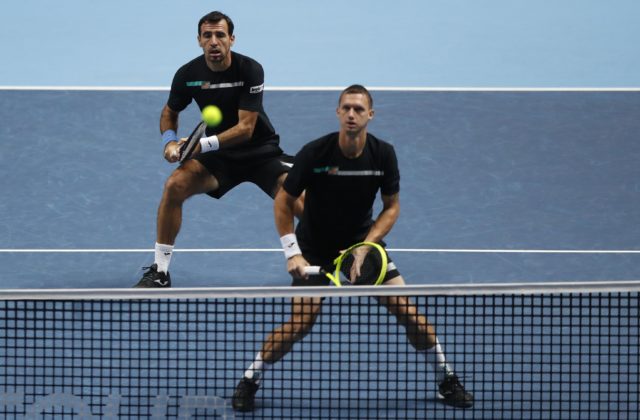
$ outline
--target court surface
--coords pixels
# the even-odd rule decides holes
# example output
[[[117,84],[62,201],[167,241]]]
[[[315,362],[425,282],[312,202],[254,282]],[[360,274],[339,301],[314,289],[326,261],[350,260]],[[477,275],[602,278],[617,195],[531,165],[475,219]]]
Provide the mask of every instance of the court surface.
[[[373,91],[376,114],[369,131],[395,144],[401,171],[401,217],[387,240],[393,258],[409,284],[534,283],[640,279],[640,146],[636,135],[640,130],[640,95],[632,91],[383,91]],[[158,128],[159,112],[167,98],[167,91],[81,90],[0,90],[1,139],[0,289],[69,288],[129,288],[141,276],[141,267],[152,264],[155,235],[155,215],[163,183],[174,167],[163,160]],[[256,321],[253,329],[264,328],[252,341],[240,340],[217,355],[199,335],[210,328],[224,328],[226,322],[187,323],[174,329],[184,340],[163,339],[165,310],[159,319],[144,305],[143,328],[157,325],[158,335],[121,345],[110,328],[137,328],[138,317],[128,309],[114,315],[89,308],[85,319],[81,304],[60,304],[71,312],[16,309],[8,303],[12,318],[5,321],[19,326],[18,315],[38,318],[24,325],[47,325],[49,312],[56,314],[63,339],[47,341],[47,328],[36,333],[35,363],[52,363],[48,375],[70,354],[96,380],[67,392],[98,399],[94,408],[111,406],[102,397],[127,393],[125,384],[108,388],[100,378],[104,367],[120,378],[119,366],[102,355],[119,348],[158,348],[150,356],[142,352],[131,357],[148,357],[149,375],[177,351],[195,352],[192,360],[175,359],[196,377],[224,370],[224,387],[191,387],[182,370],[174,372],[180,379],[170,393],[216,393],[204,405],[226,407],[234,384],[270,327]],[[243,185],[220,200],[197,196],[185,204],[184,221],[171,267],[174,287],[287,286],[290,282],[273,222],[271,200],[253,185]],[[293,155],[304,143],[336,129],[336,91],[269,90],[265,95],[265,108],[282,138],[282,149]],[[505,392],[519,394],[519,382],[487,384],[482,375],[471,373],[481,363],[460,362],[468,348],[476,361],[498,354],[502,341],[484,343],[448,324],[448,318],[429,315],[439,327],[450,357],[469,372],[465,379],[477,395],[477,410],[455,416],[478,416],[500,405]],[[193,105],[182,115],[180,134],[189,132],[199,117]],[[61,328],[80,319],[94,325],[79,342],[74,331]],[[270,403],[268,393],[260,400],[261,414],[271,410],[284,416],[284,409]],[[637,362],[623,354],[630,366],[629,381],[637,388]],[[391,398],[378,413],[401,415]],[[34,409],[34,400],[20,399],[17,412]],[[517,369],[518,361],[510,359],[500,369]],[[49,388],[35,392],[53,402]],[[231,351],[241,352],[232,362],[224,358]],[[565,318],[559,318],[559,337],[565,330]],[[313,337],[299,348],[318,346]],[[405,343],[397,350],[415,356]],[[480,315],[496,321],[493,314],[481,309]],[[523,381],[532,381],[536,374],[523,373]],[[215,311],[218,305],[199,305],[207,311]],[[597,321],[610,325],[612,317],[604,316]],[[637,407],[637,398],[629,395],[630,407]],[[20,352],[4,355],[18,362]],[[618,339],[631,346],[630,336]],[[8,335],[7,344],[21,341]],[[151,386],[150,398],[160,394]],[[531,343],[534,360],[539,350]],[[545,382],[556,377],[544,372]],[[57,346],[72,346],[63,352]],[[398,371],[394,363],[387,370]]]
[[[640,128],[640,95],[632,91],[374,91],[376,114],[369,131],[395,144],[401,170],[401,217],[387,240],[393,257],[410,284],[630,280],[640,278],[640,144],[636,139]],[[0,219],[0,288],[115,288],[131,286],[141,273],[140,267],[152,263],[156,211],[165,179],[174,168],[162,159],[158,125],[159,112],[169,94],[165,91],[0,90],[0,108],[2,148]],[[171,267],[174,286],[266,286],[290,284],[272,219],[272,201],[253,185],[243,184],[219,201],[201,195],[185,203],[184,220]],[[265,93],[265,108],[281,137],[281,147],[292,155],[305,143],[337,128],[335,91],[271,90]],[[182,114],[180,134],[188,133],[199,118],[194,104]]]

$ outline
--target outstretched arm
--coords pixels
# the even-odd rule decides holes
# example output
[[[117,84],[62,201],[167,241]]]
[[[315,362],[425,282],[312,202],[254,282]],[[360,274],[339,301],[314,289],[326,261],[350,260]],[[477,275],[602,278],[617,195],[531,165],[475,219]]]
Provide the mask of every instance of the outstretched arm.
[[[160,121],[160,132],[163,134],[169,130],[173,131],[173,134],[177,133],[178,125],[179,112],[172,110],[166,103],[161,112]],[[164,149],[164,158],[170,162],[176,162],[179,158],[179,151],[180,143],[176,140],[170,140],[166,142]]]
[[[257,112],[242,110],[238,110],[238,123],[230,128],[222,132],[212,136],[202,138],[193,153],[198,154],[202,152],[210,152],[244,143],[251,139],[254,131],[258,116]]]
[[[258,112],[239,110],[238,113],[238,123],[232,127],[218,134],[217,135],[220,148],[224,148],[237,145],[249,141],[252,137],[258,117]]]
[[[287,271],[293,276],[299,278],[307,278],[303,268],[309,265],[300,252],[294,232],[294,211],[297,198],[293,196],[281,188],[278,192],[274,200],[274,214],[276,227],[287,257]]]
[[[238,123],[232,127],[212,137],[215,137],[216,146],[214,150],[234,146],[249,141],[252,137],[259,113],[251,111],[239,110],[238,115]],[[174,111],[166,105],[161,114],[160,127],[162,134],[167,130],[177,131],[178,123],[178,113]],[[174,162],[179,161],[179,149],[183,140],[178,141],[169,141],[165,146],[164,154],[167,161]],[[202,152],[201,147],[199,143],[194,150],[194,156]]]
[[[381,241],[390,231],[398,218],[400,209],[399,200],[399,193],[389,195],[382,195],[383,208],[373,224],[364,241],[377,243]],[[355,260],[351,267],[350,274],[350,278],[353,280],[360,276],[361,272],[361,267],[367,254],[371,248],[368,247],[358,247],[353,254]]]

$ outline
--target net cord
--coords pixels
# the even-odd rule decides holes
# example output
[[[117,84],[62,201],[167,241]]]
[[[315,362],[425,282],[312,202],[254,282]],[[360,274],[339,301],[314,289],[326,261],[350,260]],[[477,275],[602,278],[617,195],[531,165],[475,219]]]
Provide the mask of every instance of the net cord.
[[[510,294],[593,293],[627,292],[640,291],[640,280],[623,281],[521,283],[453,284],[389,286],[378,287],[372,286],[358,286],[337,288],[328,286],[324,287],[211,287],[156,289],[113,288],[59,289],[0,289],[0,300],[88,300],[171,299],[243,298],[288,297],[374,296],[402,296],[435,295],[458,296],[493,294]]]

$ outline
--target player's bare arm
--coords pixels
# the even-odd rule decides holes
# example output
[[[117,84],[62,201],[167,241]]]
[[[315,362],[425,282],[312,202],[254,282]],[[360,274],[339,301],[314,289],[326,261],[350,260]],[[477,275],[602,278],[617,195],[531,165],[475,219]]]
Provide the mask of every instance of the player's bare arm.
[[[294,211],[297,198],[293,196],[281,188],[276,195],[274,202],[274,215],[276,228],[280,237],[290,234],[294,232]],[[298,254],[287,259],[287,271],[293,276],[299,278],[306,278],[307,276],[303,268],[309,265],[302,255]]]
[[[218,134],[216,134],[218,147],[219,149],[230,147],[244,143],[251,139],[254,131],[258,116],[257,112],[242,110],[238,111],[239,120],[237,124],[230,128]],[[194,155],[201,153],[201,146],[199,143],[195,148],[193,154]]]
[[[165,105],[162,110],[160,120],[160,131],[163,133],[168,130],[172,130],[177,133],[179,113],[173,110],[167,105]],[[173,163],[179,159],[179,153],[180,141],[170,141],[165,144],[164,153],[164,158],[168,161]]]
[[[244,143],[251,139],[254,131],[258,116],[258,112],[243,110],[239,110],[238,115],[238,123],[234,126],[222,132],[217,135],[219,142],[221,148],[229,147]]]
[[[381,195],[383,207],[366,237],[365,241],[374,242],[379,242],[389,233],[399,216],[400,211],[399,192],[391,195]]]

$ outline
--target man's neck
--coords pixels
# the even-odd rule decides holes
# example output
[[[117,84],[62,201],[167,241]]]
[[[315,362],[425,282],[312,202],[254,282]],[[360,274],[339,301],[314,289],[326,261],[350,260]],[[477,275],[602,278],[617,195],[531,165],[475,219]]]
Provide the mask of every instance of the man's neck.
[[[220,62],[211,62],[205,59],[207,66],[211,71],[216,72],[221,72],[226,70],[231,66],[232,60],[232,54],[230,51],[229,54],[224,61]]]
[[[343,155],[349,159],[354,159],[360,156],[364,149],[366,141],[367,134],[366,130],[354,134],[345,132],[339,132],[339,146]]]

